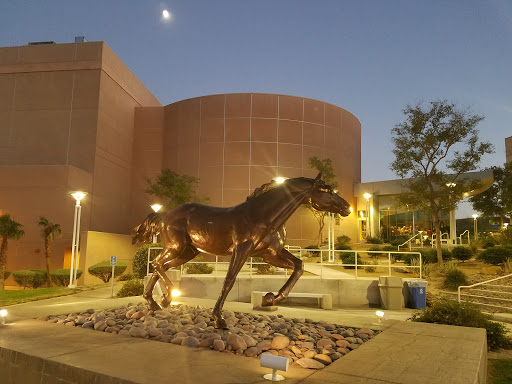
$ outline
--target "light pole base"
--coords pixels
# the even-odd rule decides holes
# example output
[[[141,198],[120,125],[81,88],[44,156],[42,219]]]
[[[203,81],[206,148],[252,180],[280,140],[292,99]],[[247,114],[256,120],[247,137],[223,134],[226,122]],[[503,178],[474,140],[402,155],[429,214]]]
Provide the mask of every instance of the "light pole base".
[[[68,287],[69,288],[75,288],[78,286],[76,285],[69,284]]]

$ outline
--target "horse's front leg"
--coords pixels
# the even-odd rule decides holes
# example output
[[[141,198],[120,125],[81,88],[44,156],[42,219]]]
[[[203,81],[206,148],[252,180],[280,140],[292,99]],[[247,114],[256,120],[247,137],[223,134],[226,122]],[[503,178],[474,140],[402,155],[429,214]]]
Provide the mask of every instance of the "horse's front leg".
[[[158,310],[162,308],[157,304],[153,298],[152,293],[155,286],[159,278],[159,275],[155,272],[154,271],[149,281],[143,294],[144,299],[146,299],[148,303],[149,307],[149,309],[154,311]]]
[[[226,298],[233,286],[237,276],[248,256],[253,251],[253,244],[252,240],[247,240],[246,242],[239,243],[235,246],[225,280],[224,281],[222,290],[213,311],[213,316],[216,324],[216,328],[227,329],[227,325],[226,322],[222,316],[222,308]]]
[[[291,290],[303,273],[303,264],[301,260],[297,258],[284,248],[282,248],[277,255],[263,255],[263,260],[269,264],[282,268],[293,269],[293,271],[289,278],[279,291],[276,297],[273,292],[269,292],[262,298],[262,306],[271,306],[286,298]]]

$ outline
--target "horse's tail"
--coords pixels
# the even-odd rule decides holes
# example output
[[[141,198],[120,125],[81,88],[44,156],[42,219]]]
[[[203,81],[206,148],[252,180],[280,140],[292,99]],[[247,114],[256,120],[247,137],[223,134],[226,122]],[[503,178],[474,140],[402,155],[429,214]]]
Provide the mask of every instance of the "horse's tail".
[[[145,243],[152,243],[153,239],[153,236],[157,234],[160,230],[159,225],[162,220],[164,213],[152,212],[154,213],[149,214],[143,222],[132,230],[131,234],[132,236],[132,245],[138,242]]]

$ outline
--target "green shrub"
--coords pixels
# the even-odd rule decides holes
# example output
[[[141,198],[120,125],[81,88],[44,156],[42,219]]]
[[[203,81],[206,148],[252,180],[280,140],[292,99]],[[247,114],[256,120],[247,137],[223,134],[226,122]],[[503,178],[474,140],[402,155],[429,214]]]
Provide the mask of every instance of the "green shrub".
[[[371,252],[373,253],[368,253],[368,256],[372,258],[377,258],[378,256],[382,256],[386,254],[382,253],[375,253]],[[367,250],[370,251],[380,251],[383,249],[380,247],[371,247]]]
[[[123,285],[116,295],[118,297],[139,296],[143,294],[144,289],[144,285],[142,280],[140,279],[134,279],[123,282]]]
[[[397,251],[397,246],[389,245],[385,245],[387,246],[383,246],[382,249],[384,251]]]
[[[196,264],[197,263],[193,263],[191,264],[186,264],[184,267],[184,272],[187,274],[209,274],[213,273],[214,269],[213,267],[208,264],[204,263]],[[205,262],[204,257],[200,256],[193,260],[199,262]]]
[[[408,240],[408,238],[404,237],[398,237],[390,241],[390,244],[396,247],[402,244]]]
[[[336,239],[336,245],[344,245],[348,244],[351,240],[351,238],[350,237],[346,235],[341,235],[343,236],[338,236]]]
[[[372,244],[382,244],[383,242],[380,238],[376,237],[367,237],[366,240],[367,243]]]
[[[500,245],[512,245],[512,228],[507,227],[506,229],[501,230],[499,236],[498,235],[498,240]]]
[[[364,269],[367,272],[372,273],[370,272],[375,272],[377,269],[376,265],[378,265],[378,261],[374,260],[363,264],[368,265],[372,265],[370,266],[365,266]]]
[[[352,250],[352,247],[348,245],[344,244],[337,244],[335,247],[336,250]]]
[[[437,250],[436,248],[432,248],[430,249],[421,249],[417,250],[422,254],[422,263],[425,264],[434,264],[438,262],[437,254]],[[444,248],[442,248],[442,253],[443,261],[449,261],[453,259],[453,255],[452,254],[448,249]]]
[[[88,272],[92,275],[99,278],[105,283],[109,281],[112,276],[112,266],[110,263],[110,259],[96,264],[88,268]],[[120,275],[127,269],[127,264],[123,262],[118,261],[114,268],[114,275]]]
[[[473,254],[470,248],[462,246],[457,246],[452,249],[452,254],[454,258],[460,261],[463,261],[470,260]]]
[[[161,247],[161,243],[154,243],[152,244],[145,244],[140,247],[136,252],[133,258],[132,262],[132,266],[134,277],[142,279],[147,273],[148,247]],[[150,252],[150,260],[153,260],[160,254],[161,250],[159,249],[152,249]],[[149,269],[150,275],[153,271],[153,268],[151,264]]]
[[[119,276],[117,278],[118,281],[127,281],[135,279],[133,273],[125,273],[127,274],[122,274]]]
[[[475,304],[464,302],[459,303],[453,300],[442,299],[434,302],[431,306],[424,309],[414,314],[410,320],[421,322],[451,325],[460,326],[482,328],[486,329],[487,335],[487,342],[488,348],[495,350],[501,348],[512,348],[512,342],[507,336],[507,328],[502,324],[496,322],[490,321],[488,316],[482,313]]]
[[[446,289],[453,290],[457,290],[459,286],[468,285],[468,278],[466,274],[462,271],[456,268],[453,268],[449,269],[445,276],[444,282],[444,286]]]
[[[59,269],[51,272],[50,274],[52,282],[58,286],[68,286],[70,282],[70,269]],[[77,280],[81,277],[82,273],[82,271],[81,270],[77,270],[77,274],[76,276]]]
[[[46,272],[42,270],[33,269],[35,270],[25,270],[17,271],[13,272],[13,276],[16,283],[20,286],[24,288],[30,287],[33,288],[38,288],[46,282]]]
[[[7,270],[5,270],[4,273],[4,280],[6,280],[11,274],[11,272]]]
[[[257,270],[257,274],[266,275],[271,275],[275,274],[276,270],[276,268],[266,263],[262,264],[257,264],[253,266],[255,266]],[[252,260],[253,263],[259,263],[264,262],[262,258],[260,257],[253,257]]]
[[[343,264],[355,264],[355,252],[353,253],[344,253],[346,256],[343,258],[342,259]],[[357,257],[358,268],[360,268],[359,265],[361,265],[362,266],[364,264],[360,256],[358,254]],[[344,266],[345,269],[355,269],[355,266]]]
[[[318,246],[314,245],[310,245],[304,248],[310,250],[309,253],[312,257],[319,256],[321,252],[318,250]]]
[[[486,249],[477,256],[477,259],[487,264],[498,265],[504,263],[508,258],[512,258],[512,249],[504,246],[495,246]]]

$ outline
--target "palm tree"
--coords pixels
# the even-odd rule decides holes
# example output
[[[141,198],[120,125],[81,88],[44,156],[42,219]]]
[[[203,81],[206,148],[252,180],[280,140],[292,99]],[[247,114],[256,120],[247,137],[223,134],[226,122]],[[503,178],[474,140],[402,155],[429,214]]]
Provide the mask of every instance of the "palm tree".
[[[41,228],[41,236],[43,237],[45,245],[46,264],[47,276],[47,285],[51,287],[50,264],[50,255],[51,251],[50,247],[51,243],[57,235],[61,234],[62,230],[61,229],[60,224],[54,224],[44,217],[41,216],[38,224]]]
[[[4,290],[4,278],[6,266],[7,259],[8,239],[19,239],[24,235],[24,231],[19,228],[23,226],[21,224],[11,219],[10,214],[5,214],[0,216],[0,235],[2,242],[0,248],[0,290]]]

